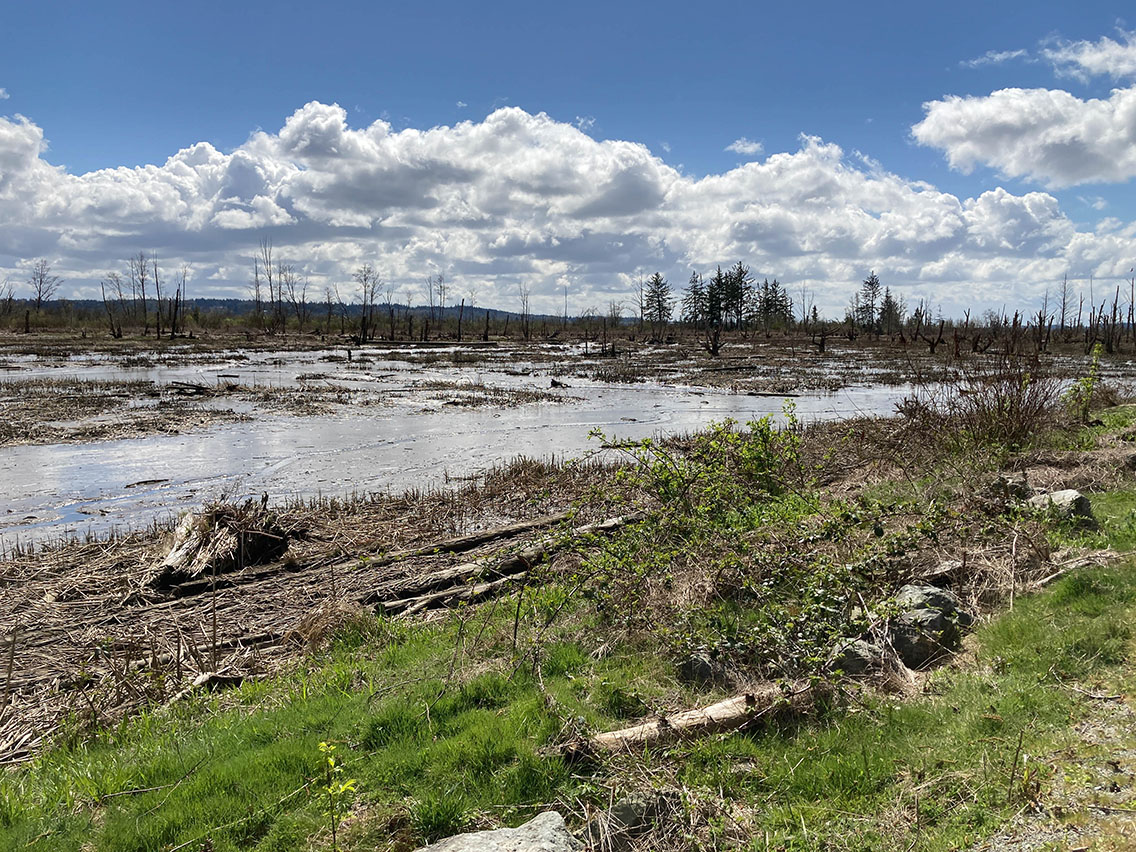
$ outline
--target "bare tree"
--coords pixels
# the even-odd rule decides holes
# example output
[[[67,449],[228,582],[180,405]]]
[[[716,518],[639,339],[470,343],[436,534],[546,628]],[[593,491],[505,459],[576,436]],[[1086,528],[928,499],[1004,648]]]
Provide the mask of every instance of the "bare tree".
[[[325,297],[326,315],[324,330],[324,335],[330,335],[330,330],[333,312],[334,300],[335,293],[330,286],[325,286],[324,297]]]
[[[1129,286],[1128,321],[1128,328],[1130,339],[1136,339],[1136,323],[1133,322],[1136,320],[1136,270],[1130,268],[1130,276],[1127,282]]]
[[[253,296],[254,306],[254,321],[257,327],[263,331],[264,327],[264,318],[262,292],[261,277],[259,262],[259,258],[254,256],[254,274],[248,286]]]
[[[405,307],[403,315],[407,325],[407,329],[406,333],[408,339],[413,339],[413,324],[412,303],[414,292],[411,287],[407,287],[405,294]]]
[[[807,332],[810,317],[814,310],[816,304],[815,295],[810,287],[803,281],[798,288],[798,303],[801,313],[801,324]]]
[[[162,326],[162,305],[161,282],[156,255],[151,255],[156,304],[155,313],[156,333],[158,338],[161,338],[163,333]]]
[[[1071,301],[1073,294],[1073,290],[1066,273],[1058,290],[1058,308],[1059,330],[1063,335],[1070,318],[1070,314],[1072,309]]]
[[[140,252],[138,256],[130,258],[128,264],[128,275],[131,283],[132,299],[136,308],[140,303],[141,309],[141,319],[144,334],[148,334],[148,316],[146,287],[149,274],[147,259],[144,252]],[[137,322],[137,310],[135,310],[136,318]]]
[[[271,239],[263,236],[260,243],[260,260],[268,290],[269,304],[269,315],[268,332],[274,334],[282,329],[284,322],[283,296],[279,279],[279,275],[281,264],[274,264]]]
[[[440,322],[444,322],[444,313],[446,306],[446,302],[449,286],[443,273],[440,270],[435,279],[438,297],[440,316]]]
[[[8,277],[0,284],[0,317],[7,317],[12,313],[14,302],[14,286]]]
[[[118,339],[122,337],[122,319],[124,311],[124,296],[121,276],[116,272],[110,272],[106,278],[100,282],[104,308],[107,314],[110,334],[113,338]]]
[[[638,315],[638,321],[637,330],[642,333],[647,307],[647,291],[646,284],[640,274],[635,291],[635,304]]]
[[[370,264],[364,264],[356,270],[353,277],[360,289],[361,313],[359,343],[367,343],[369,335],[373,336],[373,317],[378,293],[383,281]]]
[[[396,312],[395,297],[396,291],[394,283],[390,282],[385,286],[384,293],[388,317],[388,323],[389,339],[394,340],[396,332]]]
[[[1053,317],[1050,311],[1050,293],[1047,285],[1044,293],[1042,303],[1038,311],[1033,317],[1036,322],[1035,337],[1035,345],[1038,352],[1042,352],[1047,349]]]
[[[185,264],[175,278],[175,293],[170,302],[169,327],[169,334],[171,341],[175,338],[178,327],[178,322],[183,313],[188,275],[188,267]]]
[[[522,332],[525,340],[529,340],[531,332],[530,325],[530,309],[529,311],[531,292],[531,287],[523,283],[519,283],[518,286],[521,311]]]
[[[56,293],[62,281],[60,277],[52,274],[50,265],[46,259],[40,259],[33,265],[27,282],[32,289],[36,312],[39,313],[44,302],[50,301]]]
[[[338,310],[340,322],[340,335],[346,335],[347,311],[347,306],[346,302],[342,297],[339,290],[338,285],[334,285],[334,291],[335,299]]]
[[[292,308],[297,320],[298,331],[302,335],[310,313],[307,301],[307,293],[309,282],[307,278],[301,279],[293,266],[280,264],[278,268],[279,285],[285,297]]]

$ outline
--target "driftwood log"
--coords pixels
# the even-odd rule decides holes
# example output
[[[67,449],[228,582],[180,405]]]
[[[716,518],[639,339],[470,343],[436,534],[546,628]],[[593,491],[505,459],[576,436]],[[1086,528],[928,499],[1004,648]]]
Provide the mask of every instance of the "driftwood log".
[[[784,687],[775,683],[768,683],[750,692],[729,698],[706,707],[687,710],[642,724],[593,736],[586,743],[568,747],[569,751],[589,751],[597,753],[610,753],[664,744],[682,739],[741,729],[762,717],[781,710],[801,710],[811,705],[815,697],[814,687],[807,681],[799,681]]]
[[[181,582],[197,579],[212,573],[222,573],[275,560],[284,554],[288,547],[289,535],[276,521],[273,514],[226,506],[220,506],[184,516],[174,530],[171,548],[166,557],[153,568],[143,584],[147,587],[162,589]]]
[[[472,601],[495,594],[512,582],[524,579],[529,570],[547,559],[552,553],[588,535],[609,534],[639,518],[641,514],[633,514],[573,528],[562,537],[534,545],[502,557],[494,556],[383,585],[359,599],[359,603],[372,606],[389,614],[403,613],[412,614],[430,607],[463,601]]]

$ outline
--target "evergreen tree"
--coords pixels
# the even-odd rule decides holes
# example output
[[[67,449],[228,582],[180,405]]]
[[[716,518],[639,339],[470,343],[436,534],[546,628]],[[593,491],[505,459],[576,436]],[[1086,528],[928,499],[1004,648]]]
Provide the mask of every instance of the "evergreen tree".
[[[673,309],[673,301],[669,283],[658,271],[647,281],[644,297],[645,320],[651,324],[653,337],[658,340],[662,338],[667,326],[671,320]]]
[[[793,322],[793,304],[788,292],[776,278],[771,282],[766,281],[763,287],[763,306],[762,310],[764,327],[767,333],[773,329],[784,329],[790,327]]]
[[[724,273],[719,265],[715,274],[706,286],[705,311],[703,322],[706,349],[712,355],[717,355],[720,350],[722,329],[727,320],[726,307],[728,294],[733,276],[729,273]]]
[[[743,325],[746,313],[746,308],[752,297],[753,281],[748,268],[739,260],[726,274],[722,310],[724,322],[728,323],[732,322],[734,328],[740,329]]]
[[[859,292],[859,304],[855,319],[862,330],[879,335],[879,306],[881,301],[882,287],[880,280],[873,271],[863,282]]]
[[[692,271],[682,302],[682,321],[691,325],[702,326],[706,315],[706,290],[701,274]]]
[[[902,299],[896,299],[890,292],[890,288],[885,288],[883,298],[879,312],[879,328],[881,333],[891,336],[901,330],[905,319],[906,307]]]

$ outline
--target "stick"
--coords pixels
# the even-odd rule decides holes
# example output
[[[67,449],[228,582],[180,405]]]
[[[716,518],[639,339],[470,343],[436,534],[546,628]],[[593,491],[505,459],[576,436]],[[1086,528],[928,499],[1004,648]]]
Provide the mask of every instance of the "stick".
[[[0,720],[6,715],[7,707],[10,694],[12,677],[14,665],[14,655],[19,628],[18,624],[14,626],[12,635],[10,640],[8,658],[6,669],[5,686],[2,700],[0,700]]]

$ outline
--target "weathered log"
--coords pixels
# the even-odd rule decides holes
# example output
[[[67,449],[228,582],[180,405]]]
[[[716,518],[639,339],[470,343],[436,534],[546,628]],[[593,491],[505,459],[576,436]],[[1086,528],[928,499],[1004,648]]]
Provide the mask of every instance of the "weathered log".
[[[586,742],[585,748],[597,752],[612,752],[668,743],[681,739],[740,729],[761,717],[781,709],[802,709],[811,704],[815,696],[813,688],[808,681],[799,681],[785,687],[775,683],[768,683],[753,691],[727,699],[705,707],[687,710],[649,722],[619,730],[595,735]]]
[[[273,516],[262,513],[250,513],[238,508],[221,506],[198,513],[189,513],[179,522],[173,533],[173,542],[169,553],[150,573],[144,582],[145,587],[166,588],[180,581],[195,579],[211,573],[221,573],[249,565],[259,564],[277,559],[287,550],[289,536],[275,521]]]
[[[238,576],[217,579],[214,586],[219,590],[234,586],[244,586],[272,579],[283,573],[300,573],[322,568],[333,571],[359,568],[360,559],[366,559],[366,568],[373,569],[412,559],[448,553],[461,553],[482,545],[559,523],[569,517],[569,513],[560,513],[436,541],[416,548],[390,552],[379,556],[367,556],[381,544],[378,539],[360,543],[355,555],[347,558],[343,552],[301,560],[286,560],[260,565],[258,571],[244,571]],[[208,592],[214,585],[212,578],[178,582],[166,590],[168,595],[175,598],[188,597]],[[371,595],[364,603],[372,603],[381,599],[381,595]],[[384,588],[381,592],[385,595],[388,590]]]
[[[495,556],[451,567],[417,577],[405,578],[382,585],[370,593],[358,599],[363,605],[380,605],[388,615],[400,612],[415,613],[432,604],[449,600],[464,600],[473,599],[465,595],[472,580],[503,577],[509,581],[523,578],[531,568],[543,561],[559,547],[584,535],[609,533],[640,517],[636,514],[617,517],[576,527],[561,541],[542,543],[501,558]],[[475,597],[483,597],[487,591],[495,590],[507,584],[498,581],[480,585]]]
[[[510,583],[524,579],[525,572],[505,576],[489,582],[455,587],[413,598],[387,601],[380,604],[387,614],[404,613],[408,615],[414,614],[441,602],[449,603],[463,601],[471,602],[491,595],[499,591]]]
[[[461,553],[501,539],[511,538],[523,533],[555,525],[569,518],[571,514],[564,512],[484,530],[435,542],[416,548],[387,553],[380,557],[368,558],[368,564],[372,567],[379,567],[407,559],[444,553]],[[326,561],[325,565],[352,567],[358,563],[359,556],[342,562]],[[359,546],[358,550],[363,552],[377,548],[382,544],[381,540],[372,540]]]
[[[257,571],[243,571],[237,576],[213,578],[199,574],[197,579],[178,582],[173,574],[170,578],[176,582],[172,585],[164,585],[154,580],[157,570],[144,586],[162,588],[169,597],[182,598],[209,592],[215,586],[219,590],[235,586],[244,586],[271,580],[283,573],[301,573],[322,568],[334,571],[356,569],[365,558],[367,568],[372,570],[412,559],[450,553],[461,553],[482,545],[560,523],[570,517],[569,513],[559,513],[437,541],[416,548],[390,552],[379,556],[366,556],[367,552],[375,549],[379,544],[378,540],[361,543],[356,555],[348,557],[341,553],[304,560],[284,560],[260,565]],[[377,588],[375,592],[359,599],[362,604],[373,604],[390,597],[403,597],[436,588],[451,572],[454,580],[467,579],[478,572],[471,566],[484,567],[481,562],[464,564],[416,578],[401,578]],[[617,517],[575,528],[569,535],[604,534],[642,517],[642,513]]]

